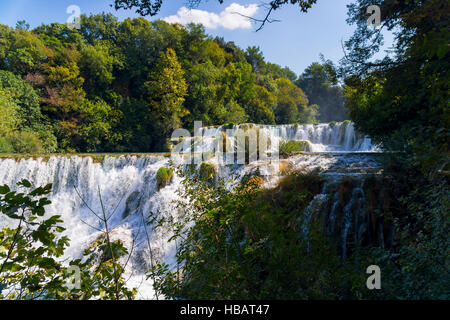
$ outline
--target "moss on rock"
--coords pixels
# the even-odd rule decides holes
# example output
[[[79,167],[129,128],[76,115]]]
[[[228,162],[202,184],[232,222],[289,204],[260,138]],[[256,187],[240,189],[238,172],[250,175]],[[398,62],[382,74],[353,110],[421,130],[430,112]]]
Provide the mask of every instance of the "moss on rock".
[[[279,152],[280,156],[285,157],[287,157],[297,152],[310,152],[311,150],[311,146],[309,142],[308,141],[300,140],[301,141],[293,140],[290,140],[286,141],[282,141],[279,147]]]
[[[173,169],[169,167],[162,167],[158,169],[156,176],[156,180],[158,189],[164,188],[172,179],[173,175]]]

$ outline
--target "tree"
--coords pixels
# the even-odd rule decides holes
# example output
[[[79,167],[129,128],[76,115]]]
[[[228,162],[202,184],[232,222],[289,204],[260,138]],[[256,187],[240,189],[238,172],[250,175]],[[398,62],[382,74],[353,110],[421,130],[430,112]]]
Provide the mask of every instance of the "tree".
[[[120,104],[119,111],[122,115],[119,122],[113,128],[112,132],[120,135],[120,139],[108,150],[116,150],[120,152],[146,152],[153,151],[153,145],[157,143],[153,140],[159,139],[154,134],[155,127],[151,121],[151,115],[149,115],[148,104],[146,101],[138,99],[127,99]]]
[[[30,27],[30,25],[24,20],[20,20],[16,22],[16,29],[25,30],[23,31],[28,31]]]
[[[309,67],[308,66],[295,83],[304,91],[310,103],[318,105],[320,114],[318,119],[322,122],[341,121],[348,119],[344,105],[344,98],[343,91],[341,87],[332,83],[332,78],[326,70],[326,64],[312,63]]]
[[[450,117],[448,81],[449,75],[448,18],[450,5],[447,1],[432,0],[428,1],[380,1],[359,0],[350,6],[348,22],[356,25],[356,32],[345,44],[346,54],[341,63],[340,74],[345,76],[346,105],[357,129],[368,135],[385,150],[394,152],[386,152],[384,172],[394,178],[400,206],[392,208],[398,240],[393,250],[376,249],[380,267],[385,270],[386,287],[396,299],[448,299],[448,273],[449,267],[448,250],[449,192],[448,185],[450,126]],[[383,14],[382,26],[372,29],[367,26],[365,10],[371,4],[379,5]],[[391,52],[378,60],[373,57],[382,47],[384,30],[396,32]]]
[[[41,99],[35,90],[27,83],[19,77],[8,71],[0,70],[0,92],[4,92],[4,96],[0,100],[0,109],[4,116],[3,121],[10,123],[6,126],[1,124],[0,134],[5,142],[4,143],[9,145],[10,152],[26,153],[29,152],[52,152],[56,150],[56,139],[51,129],[48,124],[48,119],[41,114],[40,101]]]
[[[308,99],[301,89],[287,79],[280,78],[275,81],[277,85],[277,103],[275,109],[276,123],[307,123],[314,122],[317,111],[317,106],[308,106]]]
[[[8,92],[11,98],[19,108],[17,111],[21,126],[32,128],[42,120],[42,116],[40,108],[40,98],[33,88],[19,77],[10,72],[6,71],[0,70],[0,88],[3,90]]]
[[[7,134],[17,129],[18,125],[20,124],[20,120],[18,114],[19,107],[17,105],[9,92],[4,90],[0,88],[0,137],[4,137]]]
[[[87,45],[83,46],[81,50],[81,56],[79,64],[80,66],[80,72],[85,80],[84,89],[93,96],[100,96],[112,82],[114,78],[113,73],[114,65],[118,62],[110,52],[111,50],[108,45],[101,43],[103,44]]]
[[[276,103],[276,96],[272,93],[262,86],[256,85],[255,88],[255,95],[253,99],[251,99],[247,105],[246,110],[250,117],[255,123],[266,124],[275,124],[275,117],[273,109]]]
[[[191,30],[191,34],[187,39],[191,39],[191,43],[187,44],[187,59],[184,60],[185,68],[187,68],[186,79],[188,86],[188,93],[185,104],[190,113],[186,118],[185,123],[188,127],[192,127],[194,121],[202,121],[204,125],[212,125],[223,122],[227,111],[225,105],[232,99],[236,98],[236,91],[239,85],[237,70],[234,64],[227,64],[230,59],[230,55],[217,44],[210,40],[201,40],[204,36],[204,32],[203,28],[197,29],[190,25]]]
[[[113,43],[117,38],[119,23],[118,19],[112,14],[108,13],[102,13],[100,14],[87,16],[83,14],[80,17],[80,27],[79,31],[85,41],[89,44],[94,45],[100,41],[109,43],[111,42]]]
[[[2,39],[0,43],[0,65],[1,69],[8,70],[16,74],[25,75],[31,72],[35,72],[40,70],[45,62],[47,62],[52,53],[39,38],[34,36],[32,33],[22,29],[12,30],[5,26],[2,26],[0,33]]]
[[[103,145],[107,144],[107,142],[114,143],[117,138],[110,129],[119,121],[119,117],[106,102],[98,98],[96,101],[87,101],[83,104],[81,109],[82,115],[82,120],[79,126],[80,145],[79,150],[85,150],[88,152],[97,152],[102,149]]]
[[[205,125],[213,125],[219,121],[222,113],[224,113],[224,103],[220,93],[221,81],[220,79],[221,75],[220,69],[213,65],[211,61],[194,65],[186,72],[186,78],[188,85],[188,95],[186,99],[185,105],[191,113],[186,118],[186,124],[192,126],[193,121],[201,121]]]
[[[252,46],[254,47],[248,47],[246,51],[246,56],[247,62],[251,65],[254,72],[259,72],[264,71],[265,65],[264,57],[263,56],[261,51],[259,47]]]
[[[20,112],[33,112],[28,115],[20,114],[16,120],[27,122],[19,127],[25,134],[15,133],[15,138],[24,137],[31,142],[35,140],[27,133],[35,134],[41,141],[45,152],[161,151],[165,141],[175,126],[192,128],[194,120],[201,120],[204,125],[215,125],[232,122],[246,122],[275,123],[275,114],[277,85],[275,79],[285,78],[291,81],[295,79],[295,74],[290,69],[266,62],[260,49],[251,47],[246,52],[231,42],[208,37],[203,26],[192,24],[186,26],[171,24],[158,20],[151,22],[143,18],[130,19],[120,22],[109,13],[89,16],[82,15],[82,28],[71,30],[65,24],[55,23],[40,26],[30,31],[0,26],[0,68],[5,82],[11,83],[6,90],[15,92],[12,97],[21,90],[25,93],[13,102],[20,107]],[[182,84],[173,95],[170,87],[163,88],[157,82],[164,77],[157,73],[165,68],[160,66],[169,49],[174,52],[182,75],[177,81],[184,78],[187,89],[186,95]],[[294,121],[313,122],[313,107],[306,112]],[[9,54],[21,49],[24,54],[12,58]],[[175,96],[184,99],[183,103],[175,103]],[[173,102],[177,109],[169,107]]]
[[[269,63],[266,64],[265,73],[268,74],[273,75],[274,79],[281,78],[286,78],[293,82],[297,79],[297,75],[291,70],[287,67],[282,68],[281,66],[269,62]]]
[[[181,119],[190,112],[183,105],[187,91],[187,87],[182,68],[173,49],[167,49],[159,60],[155,71],[149,74],[149,79],[145,84],[149,100],[149,111],[157,122],[157,128],[161,133],[161,138],[168,135],[172,130],[181,126]]]
[[[350,7],[349,22],[357,25],[357,29],[351,39],[345,43],[349,52],[343,60],[341,72],[347,75],[346,81],[348,101],[347,106],[350,111],[350,115],[359,130],[369,135],[387,150],[408,151],[402,161],[415,166],[419,165],[424,172],[432,173],[448,164],[448,143],[450,135],[450,115],[448,106],[449,96],[448,86],[449,70],[449,47],[445,44],[448,22],[444,17],[450,10],[450,5],[446,2],[432,0],[427,2],[409,1],[405,2],[379,1],[384,18],[382,28],[372,30],[368,27],[362,10],[370,1],[361,0]],[[370,58],[380,49],[383,28],[390,30],[397,28],[395,45],[395,56],[388,55],[376,61]]]

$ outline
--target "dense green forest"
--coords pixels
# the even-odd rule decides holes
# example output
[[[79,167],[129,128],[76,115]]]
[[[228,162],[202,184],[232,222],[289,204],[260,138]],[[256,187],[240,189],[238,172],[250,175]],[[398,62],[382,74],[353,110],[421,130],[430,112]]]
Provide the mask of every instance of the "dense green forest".
[[[163,21],[150,22],[144,18],[130,19],[120,22],[111,13],[81,17],[81,28],[71,30],[64,24],[55,23],[40,26],[30,32],[25,21],[20,21],[14,29],[4,25],[0,26],[0,110],[2,121],[0,129],[0,152],[132,152],[165,151],[167,139],[175,128],[192,128],[194,120],[202,121],[204,125],[251,122],[263,124],[288,123],[308,123],[345,119],[342,89],[330,80],[324,65],[314,62],[299,79],[293,71],[265,61],[263,54],[257,47],[249,47],[245,51],[221,38],[210,38],[201,25],[171,25]]]

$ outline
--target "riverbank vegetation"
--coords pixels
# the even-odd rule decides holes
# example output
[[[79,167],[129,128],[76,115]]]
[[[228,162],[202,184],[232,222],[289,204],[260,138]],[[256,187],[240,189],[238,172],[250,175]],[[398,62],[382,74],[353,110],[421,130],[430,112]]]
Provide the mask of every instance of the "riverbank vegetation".
[[[305,220],[304,210],[323,186],[324,180],[314,173],[308,174],[297,173],[284,177],[276,189],[261,189],[257,179],[252,178],[246,179],[232,191],[228,190],[222,182],[215,186],[197,179],[194,175],[186,175],[181,198],[190,200],[179,203],[186,211],[180,220],[176,218],[154,223],[160,227],[167,225],[173,234],[173,241],[178,241],[177,257],[180,268],[169,271],[165,264],[157,264],[150,274],[157,279],[155,287],[170,298],[207,299],[347,299],[359,297],[359,292],[364,291],[364,274],[358,272],[359,264],[344,262],[340,259],[336,245],[329,241],[322,232],[319,224],[311,224]]]
[[[391,290],[396,297],[408,299],[448,299],[449,287],[450,243],[449,232],[450,192],[448,187],[450,155],[449,143],[450,139],[449,74],[448,18],[450,7],[449,2],[436,0],[426,1],[379,1],[383,19],[381,28],[368,28],[364,9],[374,3],[368,0],[360,0],[349,6],[349,17],[348,22],[356,26],[356,32],[345,44],[347,53],[341,64],[340,71],[345,78],[346,105],[357,129],[371,137],[386,151],[398,151],[385,156],[384,174],[395,181],[396,188],[395,193],[400,201],[399,206],[392,207],[391,211],[396,220],[395,230],[397,237],[395,247],[390,250],[380,249],[380,266],[388,271],[388,278],[391,283]],[[375,60],[374,56],[379,53],[384,39],[382,33],[384,29],[394,33],[395,40],[391,51],[381,59]]]
[[[264,124],[287,123],[313,123],[323,119],[322,115],[333,109],[332,114],[345,114],[342,90],[330,82],[322,65],[316,64],[297,81],[297,75],[289,69],[266,61],[258,47],[250,47],[244,50],[223,39],[209,37],[202,26],[171,24],[161,21],[150,22],[144,18],[128,19],[121,22],[110,13],[89,16],[81,15],[80,29],[70,29],[64,24],[53,23],[30,30],[23,20],[14,29],[0,24],[0,152],[30,153],[51,152],[162,152],[168,150],[167,139],[176,127],[192,129],[194,121],[201,121],[205,126],[218,124],[251,122]],[[329,99],[316,98],[326,94]],[[341,116],[330,120],[342,120]]]

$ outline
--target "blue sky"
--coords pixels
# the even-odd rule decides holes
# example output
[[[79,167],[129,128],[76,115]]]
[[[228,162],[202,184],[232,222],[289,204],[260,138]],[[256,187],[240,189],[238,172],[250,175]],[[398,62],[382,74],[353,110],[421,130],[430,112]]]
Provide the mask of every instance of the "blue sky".
[[[352,0],[320,0],[307,14],[301,13],[297,6],[287,5],[282,9],[276,11],[272,18],[282,20],[279,22],[268,24],[261,31],[255,32],[257,25],[248,26],[240,15],[224,16],[221,12],[234,3],[242,6],[256,18],[260,18],[264,13],[264,9],[260,8],[255,11],[255,5],[261,4],[261,0],[225,0],[221,6],[217,0],[209,0],[199,5],[195,20],[207,16],[213,23],[205,30],[211,35],[224,37],[228,41],[233,41],[244,49],[249,46],[259,46],[268,61],[289,67],[299,75],[312,61],[319,61],[319,54],[323,53],[325,57],[337,62],[342,56],[341,41],[346,39],[352,34],[353,28],[346,24],[347,10],[346,6]],[[114,0],[0,0],[0,23],[14,26],[17,20],[26,20],[33,28],[43,23],[57,22],[64,23],[70,15],[65,11],[70,4],[79,6],[82,14],[106,12],[111,12],[121,20],[137,16],[133,11],[115,10],[109,6]],[[149,20],[168,18],[172,15],[171,19],[182,19],[183,15],[179,11],[181,7],[186,6],[186,0],[166,0],[159,14]],[[228,21],[231,19],[241,19],[238,21]]]

